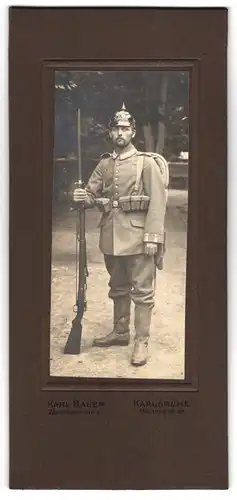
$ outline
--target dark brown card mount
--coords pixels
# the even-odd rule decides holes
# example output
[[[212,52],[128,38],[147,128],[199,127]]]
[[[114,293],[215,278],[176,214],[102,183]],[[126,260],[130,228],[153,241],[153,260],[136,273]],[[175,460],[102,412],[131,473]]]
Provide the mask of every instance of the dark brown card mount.
[[[227,10],[215,8],[201,9],[143,8],[25,8],[12,7],[10,12],[9,65],[10,129],[10,488],[25,489],[226,489],[228,485],[227,432],[227,358],[226,267],[227,154],[226,123],[226,91]],[[184,69],[190,72],[190,154],[185,342],[185,381],[158,380],[74,379],[49,376],[50,286],[50,251],[52,227],[51,199],[53,176],[52,166],[54,131],[53,115],[54,99],[54,70],[63,68],[76,69]],[[97,417],[82,413],[76,416],[68,411],[73,400],[100,405]],[[141,411],[146,404],[152,408],[166,405],[183,411],[169,415]],[[55,403],[65,410],[58,416],[53,416],[51,410]]]

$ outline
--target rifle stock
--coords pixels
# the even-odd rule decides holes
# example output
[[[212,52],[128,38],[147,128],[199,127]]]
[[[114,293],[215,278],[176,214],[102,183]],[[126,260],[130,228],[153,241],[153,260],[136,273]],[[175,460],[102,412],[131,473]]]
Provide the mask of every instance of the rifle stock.
[[[71,330],[67,340],[67,342],[64,348],[64,354],[80,354],[81,346],[81,341],[82,329],[81,318],[77,315],[73,320]]]
[[[86,306],[85,295],[85,291],[84,287],[85,285],[84,281],[80,289],[80,279],[79,281],[78,298],[76,306],[77,308],[77,312],[75,317],[72,321],[72,326],[66,344],[64,348],[64,354],[80,354],[81,348],[82,326],[82,319]]]

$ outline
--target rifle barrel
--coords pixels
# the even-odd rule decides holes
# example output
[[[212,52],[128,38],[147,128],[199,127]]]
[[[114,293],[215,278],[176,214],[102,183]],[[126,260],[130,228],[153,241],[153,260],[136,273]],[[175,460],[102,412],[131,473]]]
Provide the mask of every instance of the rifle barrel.
[[[77,109],[77,139],[78,157],[78,181],[79,185],[82,184],[82,173],[81,154],[81,114],[80,109]]]

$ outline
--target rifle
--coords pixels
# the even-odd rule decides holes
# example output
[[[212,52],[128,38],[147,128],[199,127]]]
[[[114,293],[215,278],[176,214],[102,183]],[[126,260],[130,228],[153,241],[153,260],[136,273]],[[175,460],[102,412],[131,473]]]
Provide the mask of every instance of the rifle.
[[[72,321],[72,326],[64,350],[64,354],[79,354],[81,347],[82,325],[82,320],[84,312],[86,309],[86,291],[87,285],[86,285],[88,274],[86,254],[85,223],[85,207],[84,203],[76,204],[76,209],[77,213],[76,218],[77,221],[76,228],[76,303],[73,309],[76,314],[75,318]],[[77,111],[77,128],[78,150],[78,180],[74,185],[78,187],[83,187],[81,163],[81,131],[80,108]],[[78,276],[78,241],[79,243],[79,279]]]

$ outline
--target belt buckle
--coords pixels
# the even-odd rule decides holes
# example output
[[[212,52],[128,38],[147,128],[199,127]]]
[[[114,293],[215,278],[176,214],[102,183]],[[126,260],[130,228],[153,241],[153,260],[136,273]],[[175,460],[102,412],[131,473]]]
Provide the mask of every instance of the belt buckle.
[[[117,208],[118,206],[118,201],[114,200],[112,203],[113,208]]]

